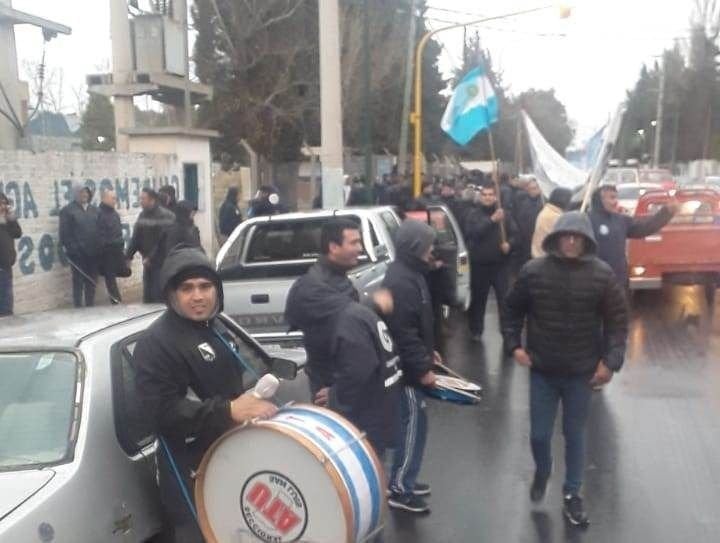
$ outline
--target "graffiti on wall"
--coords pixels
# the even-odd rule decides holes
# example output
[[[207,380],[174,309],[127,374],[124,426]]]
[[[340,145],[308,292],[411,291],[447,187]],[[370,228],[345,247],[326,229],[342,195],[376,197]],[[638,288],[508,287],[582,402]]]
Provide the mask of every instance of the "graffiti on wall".
[[[16,215],[21,222],[24,232],[28,232],[32,222],[49,218],[57,218],[61,209],[73,200],[73,185],[79,183],[91,190],[93,194],[93,204],[98,205],[100,190],[113,188],[117,195],[117,208],[123,220],[123,234],[126,241],[130,238],[132,230],[131,225],[127,220],[135,217],[140,206],[140,194],[143,188],[148,187],[155,189],[165,185],[172,185],[180,195],[180,183],[177,175],[170,176],[120,178],[85,179],[81,180],[65,179],[52,181],[49,187],[50,194],[47,198],[48,185],[46,180],[37,182],[8,180],[0,182],[0,192],[4,192],[11,201]],[[52,232],[43,232],[36,236],[25,235],[17,242],[18,266],[22,274],[30,275],[40,271],[50,271],[57,263],[67,267],[67,260],[57,238],[57,222]],[[36,199],[35,195],[42,190],[44,195],[43,199]]]

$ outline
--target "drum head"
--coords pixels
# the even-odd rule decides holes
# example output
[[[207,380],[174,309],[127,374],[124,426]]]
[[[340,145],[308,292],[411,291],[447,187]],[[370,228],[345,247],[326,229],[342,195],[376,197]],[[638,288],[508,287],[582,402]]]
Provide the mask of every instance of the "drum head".
[[[436,375],[436,384],[445,388],[452,388],[474,393],[479,392],[483,389],[480,386],[472,382],[454,377],[443,375]]]
[[[349,540],[352,511],[341,491],[343,483],[333,478],[319,458],[320,454],[309,441],[270,424],[260,423],[231,431],[219,439],[205,456],[197,476],[195,494],[201,528],[207,542],[244,542],[259,541],[278,542],[305,541],[335,543]]]

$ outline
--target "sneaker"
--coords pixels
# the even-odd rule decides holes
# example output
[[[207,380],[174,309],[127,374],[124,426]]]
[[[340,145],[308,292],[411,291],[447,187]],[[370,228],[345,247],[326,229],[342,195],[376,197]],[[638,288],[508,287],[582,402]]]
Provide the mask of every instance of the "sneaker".
[[[532,502],[539,502],[544,498],[546,491],[549,478],[548,476],[541,476],[536,471],[530,491],[530,498]]]
[[[583,507],[582,498],[576,495],[567,495],[564,499],[564,514],[568,521],[573,525],[585,528],[589,525],[589,521]]]
[[[396,494],[392,494],[388,500],[388,504],[391,508],[405,511],[417,514],[429,513],[430,509],[426,502],[420,497],[412,495],[408,496],[404,496]]]
[[[431,494],[431,488],[429,484],[423,483],[416,483],[412,492],[414,496],[426,496]]]

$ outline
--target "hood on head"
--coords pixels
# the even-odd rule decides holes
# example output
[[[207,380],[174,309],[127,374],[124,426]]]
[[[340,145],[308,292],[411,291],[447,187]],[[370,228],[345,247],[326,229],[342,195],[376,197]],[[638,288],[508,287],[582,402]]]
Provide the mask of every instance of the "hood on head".
[[[189,225],[194,223],[191,216],[192,212],[196,210],[195,204],[187,200],[182,200],[177,203],[175,211],[176,219],[177,223],[184,225]]]
[[[93,194],[92,190],[88,187],[81,183],[76,182],[72,184],[72,192],[74,201],[79,203],[80,199],[80,195],[83,191],[87,191],[88,195],[88,204],[92,200]]]
[[[409,263],[422,262],[422,258],[433,244],[436,236],[434,229],[425,223],[417,220],[407,219],[401,225],[396,234],[395,241],[396,251],[399,258]]]
[[[595,211],[606,211],[602,201],[602,191],[608,189],[615,189],[615,186],[610,184],[606,184],[599,187],[593,192],[591,200],[591,209]]]
[[[586,240],[585,251],[584,256],[596,254],[597,246],[591,222],[587,214],[579,211],[572,211],[564,213],[560,216],[552,231],[545,239],[542,246],[544,251],[548,254],[556,254],[558,249],[557,244],[558,240],[561,235],[570,233],[582,235]]]
[[[215,315],[223,310],[224,300],[222,281],[204,252],[200,249],[180,246],[170,251],[163,264],[159,276],[162,293],[168,307],[177,312],[171,305],[171,291],[178,287],[176,283],[180,277],[187,279],[194,277],[206,277],[214,283],[217,289],[218,297],[218,305]]]
[[[556,187],[551,193],[548,200],[549,203],[561,209],[565,210],[569,205],[572,198],[572,190],[562,187]]]

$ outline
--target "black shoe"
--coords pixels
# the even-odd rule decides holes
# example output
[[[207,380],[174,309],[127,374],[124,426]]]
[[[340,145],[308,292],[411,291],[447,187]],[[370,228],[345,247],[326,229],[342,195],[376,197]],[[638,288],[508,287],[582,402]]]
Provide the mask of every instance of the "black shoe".
[[[530,498],[532,502],[539,502],[544,498],[546,491],[549,478],[548,476],[541,476],[536,471],[533,481],[530,492]]]
[[[564,514],[568,521],[573,525],[585,528],[589,526],[589,521],[583,507],[582,498],[576,495],[567,495],[564,499]]]
[[[416,483],[412,492],[414,496],[426,496],[431,494],[431,485],[424,483]]]
[[[396,494],[392,494],[388,500],[388,504],[391,508],[405,511],[417,514],[429,513],[430,509],[426,502],[420,497],[412,495],[408,496],[403,496]]]

